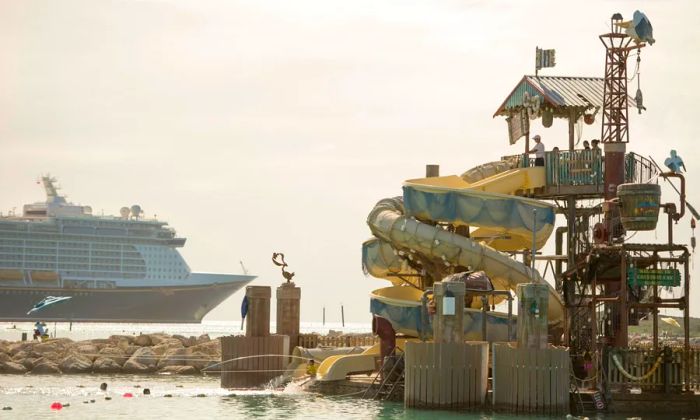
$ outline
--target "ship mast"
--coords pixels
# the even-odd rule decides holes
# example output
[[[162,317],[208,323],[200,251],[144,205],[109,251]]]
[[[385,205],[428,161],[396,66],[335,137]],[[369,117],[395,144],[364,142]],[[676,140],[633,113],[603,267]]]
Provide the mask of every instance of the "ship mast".
[[[44,187],[47,198],[46,203],[57,202],[65,202],[64,197],[60,196],[57,191],[60,187],[57,186],[53,183],[57,183],[57,179],[48,175],[41,177],[41,181]]]

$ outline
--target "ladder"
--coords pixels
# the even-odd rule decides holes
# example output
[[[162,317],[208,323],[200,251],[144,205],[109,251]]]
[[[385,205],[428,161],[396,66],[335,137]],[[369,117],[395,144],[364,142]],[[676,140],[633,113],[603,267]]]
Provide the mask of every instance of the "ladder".
[[[394,355],[386,358],[379,372],[375,377],[373,381],[365,391],[362,398],[369,398],[375,400],[387,400],[391,398],[400,387],[404,384],[405,372],[404,356],[402,352],[400,355]],[[379,385],[374,389],[377,383],[379,381]],[[379,378],[383,378],[380,383]]]

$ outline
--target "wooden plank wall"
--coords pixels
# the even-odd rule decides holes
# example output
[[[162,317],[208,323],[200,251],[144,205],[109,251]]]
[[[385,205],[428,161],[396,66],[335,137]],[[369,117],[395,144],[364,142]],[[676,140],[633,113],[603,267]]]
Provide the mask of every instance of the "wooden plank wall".
[[[495,409],[503,409],[519,412],[534,412],[550,414],[568,413],[569,405],[569,397],[570,363],[568,349],[552,348],[538,350],[532,349],[519,349],[508,343],[493,343],[492,366],[492,401]]]
[[[283,374],[288,364],[289,344],[289,337],[285,335],[272,335],[264,337],[230,336],[221,338],[222,355],[221,376],[221,387],[230,389],[235,388],[254,388],[263,387],[274,378]],[[247,356],[260,356],[258,357],[245,357]]]
[[[405,377],[404,402],[406,407],[454,409],[460,409],[479,408],[484,404],[487,390],[488,372],[488,342],[452,343],[441,343],[407,342],[405,352]]]

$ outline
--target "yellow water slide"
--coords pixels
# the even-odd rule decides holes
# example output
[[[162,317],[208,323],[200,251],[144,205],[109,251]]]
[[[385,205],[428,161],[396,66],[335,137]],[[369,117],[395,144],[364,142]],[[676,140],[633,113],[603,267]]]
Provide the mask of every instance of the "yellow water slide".
[[[368,274],[391,281],[396,286],[377,290],[372,295],[372,308],[387,311],[380,314],[389,320],[397,331],[408,333],[417,329],[416,314],[421,291],[400,285],[419,273],[412,267],[419,267],[418,261],[429,261],[433,270],[442,270],[445,276],[452,273],[456,267],[469,267],[473,270],[484,270],[491,279],[496,289],[515,290],[518,284],[531,282],[546,283],[538,272],[502,252],[524,250],[543,247],[554,229],[554,207],[547,203],[513,195],[517,191],[529,191],[545,185],[544,168],[514,168],[505,161],[478,166],[460,176],[433,177],[409,180],[403,184],[403,197],[385,199],[378,202],[368,216],[367,222],[374,237],[363,244],[363,267]],[[373,348],[361,355],[341,356],[325,360],[319,370],[319,380],[344,379],[347,374],[368,369],[378,354],[378,348]],[[558,293],[549,285],[548,315],[550,328],[561,327],[564,317],[564,306]],[[468,308],[464,316],[475,322],[465,322],[466,337],[481,338],[480,312]],[[438,223],[474,228],[468,237],[443,228]],[[489,317],[489,326],[507,325],[506,317],[493,313]],[[479,299],[474,299],[475,305],[480,305]]]
[[[554,207],[546,202],[511,195],[518,190],[532,190],[545,185],[544,167],[503,169],[481,179],[470,171],[461,176],[452,176],[416,179],[404,182],[404,198],[383,199],[377,204],[368,217],[368,224],[375,237],[363,245],[363,266],[373,276],[387,279],[398,285],[398,274],[416,274],[411,268],[410,261],[420,256],[444,266],[446,276],[454,266],[458,266],[485,271],[497,289],[514,290],[519,283],[536,282],[546,283],[537,271],[499,251],[518,251],[532,248],[534,232],[535,247],[539,250],[546,242],[554,229]],[[550,286],[548,313],[550,325],[559,325],[563,320],[563,304],[558,293]],[[475,227],[468,238],[437,226],[436,222]]]

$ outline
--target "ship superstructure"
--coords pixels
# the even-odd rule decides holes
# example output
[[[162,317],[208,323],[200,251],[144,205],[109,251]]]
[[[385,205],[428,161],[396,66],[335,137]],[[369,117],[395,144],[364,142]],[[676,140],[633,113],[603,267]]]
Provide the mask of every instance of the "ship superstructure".
[[[21,216],[12,214],[0,217],[0,303],[0,319],[11,320],[26,319],[22,314],[25,308],[7,309],[17,306],[11,296],[31,296],[30,300],[40,300],[43,296],[80,293],[93,295],[96,291],[129,292],[130,303],[110,300],[110,305],[131,306],[132,312],[121,315],[117,307],[113,312],[117,320],[164,322],[189,322],[200,321],[202,316],[228,296],[252,280],[255,276],[218,274],[193,273],[178,251],[185,243],[186,239],[178,236],[165,222],[145,219],[140,206],[122,207],[119,216],[94,216],[90,207],[69,203],[58,191],[54,177],[44,176],[40,179],[46,193],[46,201],[25,205]],[[162,305],[169,306],[171,297],[187,288],[196,288],[202,300],[190,303],[195,307],[196,314],[188,314],[181,308],[174,308],[165,316],[153,317],[147,314],[157,310],[163,312],[162,308],[143,308],[136,317],[133,305],[154,292],[163,296]],[[58,305],[50,310],[60,319],[108,321],[110,317],[94,316],[85,308],[76,312],[77,302],[74,298],[70,304]],[[208,287],[217,290],[210,298],[206,292]],[[160,305],[157,299],[147,299],[150,305]]]

